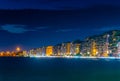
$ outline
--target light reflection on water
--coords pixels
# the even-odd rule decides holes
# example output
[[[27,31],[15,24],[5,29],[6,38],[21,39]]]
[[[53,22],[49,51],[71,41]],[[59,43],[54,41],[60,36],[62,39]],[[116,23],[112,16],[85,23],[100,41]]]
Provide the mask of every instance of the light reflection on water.
[[[0,81],[120,81],[120,60],[110,59],[89,59],[71,58],[0,58],[0,77]]]

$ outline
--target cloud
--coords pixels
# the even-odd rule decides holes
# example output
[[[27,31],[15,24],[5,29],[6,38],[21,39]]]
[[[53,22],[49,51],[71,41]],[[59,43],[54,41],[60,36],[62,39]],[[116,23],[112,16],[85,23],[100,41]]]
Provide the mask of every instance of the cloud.
[[[2,24],[1,29],[7,31],[11,33],[23,33],[29,31],[34,31],[32,30],[25,29],[25,25],[18,25],[12,24],[14,25],[8,24],[4,25],[3,26]]]
[[[47,29],[49,27],[37,27],[35,28],[40,30],[41,29]]]
[[[35,31],[45,29],[48,27],[35,27],[31,29],[30,28],[30,27],[25,25],[11,24],[5,24],[7,25],[2,25],[1,28],[1,30],[3,30],[7,31],[11,33],[23,33],[29,31]]]
[[[55,32],[68,32],[75,31],[79,31],[79,29],[60,29]]]

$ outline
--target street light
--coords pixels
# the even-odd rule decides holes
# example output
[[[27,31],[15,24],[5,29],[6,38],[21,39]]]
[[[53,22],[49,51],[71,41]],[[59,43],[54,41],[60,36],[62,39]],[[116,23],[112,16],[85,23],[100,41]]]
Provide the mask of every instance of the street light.
[[[17,47],[16,50],[18,52],[21,50],[20,47]]]

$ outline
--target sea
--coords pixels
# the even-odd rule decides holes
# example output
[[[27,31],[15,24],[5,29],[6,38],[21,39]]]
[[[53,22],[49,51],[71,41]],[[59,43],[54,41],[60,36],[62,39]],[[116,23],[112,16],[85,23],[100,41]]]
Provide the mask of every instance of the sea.
[[[0,60],[0,81],[120,81],[120,60],[118,59],[105,59],[87,58],[37,58],[31,57],[33,58],[28,57],[22,58],[24,57],[15,57],[17,58],[11,57],[1,57]]]

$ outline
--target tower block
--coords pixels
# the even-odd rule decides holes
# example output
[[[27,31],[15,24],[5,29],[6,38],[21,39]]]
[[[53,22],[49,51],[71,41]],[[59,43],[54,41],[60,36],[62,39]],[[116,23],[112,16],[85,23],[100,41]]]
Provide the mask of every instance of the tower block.
[[[97,56],[98,52],[96,42],[94,41],[92,42],[91,51],[91,56]]]

